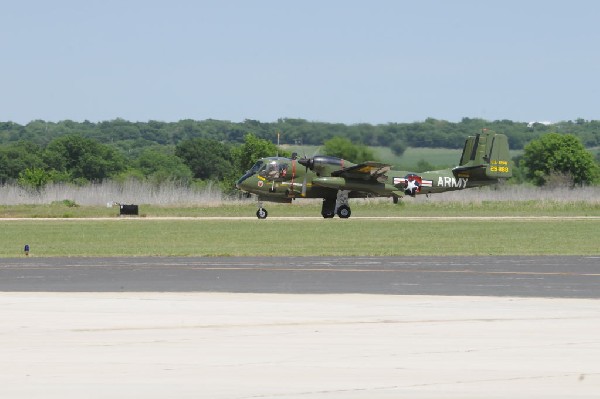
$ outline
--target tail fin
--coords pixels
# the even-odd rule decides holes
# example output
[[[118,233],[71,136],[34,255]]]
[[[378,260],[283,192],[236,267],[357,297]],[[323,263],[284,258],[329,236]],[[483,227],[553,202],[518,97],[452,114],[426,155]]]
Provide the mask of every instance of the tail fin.
[[[501,134],[485,131],[475,136],[470,136],[466,139],[459,166],[453,169],[453,173],[458,177],[465,177],[474,178],[480,180],[495,180],[499,178],[508,178],[512,176],[512,169],[510,162],[508,139],[504,134]]]

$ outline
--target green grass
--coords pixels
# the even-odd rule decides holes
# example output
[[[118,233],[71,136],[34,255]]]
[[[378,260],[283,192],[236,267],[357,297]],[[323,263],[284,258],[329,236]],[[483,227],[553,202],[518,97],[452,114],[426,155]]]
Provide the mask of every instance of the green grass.
[[[397,205],[392,204],[391,200],[382,199],[370,200],[357,199],[350,202],[353,216],[375,216],[379,217],[392,216],[396,217],[409,216],[538,216],[600,216],[600,203],[592,201],[576,200],[570,201],[549,199],[543,200],[511,201],[476,200],[472,201],[458,200],[460,201],[437,202],[421,197],[414,199],[410,198],[404,199]],[[94,217],[117,218],[119,211],[118,207],[108,208],[101,206],[88,206],[70,207],[60,203],[48,205],[24,205],[0,206],[0,223],[3,218],[89,218]],[[257,206],[253,201],[225,203],[219,206],[173,206],[139,205],[140,218],[149,217],[237,217],[254,216]],[[268,209],[270,216],[294,217],[303,216],[320,216],[320,200],[300,200],[290,204],[265,203],[264,206]]]
[[[140,218],[118,218],[118,208],[82,206],[70,208],[69,204],[0,206],[0,257],[22,257],[24,244],[30,244],[32,256],[285,256],[335,255],[368,256],[420,254],[429,255],[540,255],[563,254],[600,255],[600,203],[593,201],[538,200],[534,201],[471,201],[437,202],[421,197],[402,201],[397,205],[381,200],[351,200],[353,216],[347,220],[338,219],[326,220],[320,218],[320,201],[299,201],[292,204],[266,204],[270,214],[267,220],[255,220],[256,205],[252,202],[238,202],[217,206],[195,207],[177,207],[140,205]],[[597,218],[573,220],[564,219],[508,220],[499,219],[473,220],[464,216],[562,217],[593,216]],[[225,220],[199,219],[152,219],[152,217],[230,217]],[[451,216],[451,220],[417,219],[424,216]],[[98,220],[69,220],[64,218],[106,218]],[[359,218],[360,216],[383,217],[377,220]],[[310,216],[315,218],[298,220],[291,217]],[[6,220],[10,217],[27,219],[19,220]],[[57,220],[40,220],[41,216]]]
[[[32,257],[54,256],[319,256],[323,255],[368,256],[441,255],[600,255],[600,220],[530,220],[526,221],[504,220],[417,220],[323,219],[293,220],[278,219],[208,220],[157,220],[140,218],[135,220],[127,219],[76,221],[62,220],[37,220],[1,221],[0,242],[0,257],[22,257],[24,244],[30,244]]]

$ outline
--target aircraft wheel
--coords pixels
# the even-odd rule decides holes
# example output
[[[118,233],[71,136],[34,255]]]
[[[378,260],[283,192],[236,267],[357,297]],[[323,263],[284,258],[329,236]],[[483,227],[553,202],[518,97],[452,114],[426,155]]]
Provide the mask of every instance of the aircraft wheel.
[[[268,215],[268,214],[267,210],[263,208],[259,208],[256,213],[256,215],[258,218],[259,219],[266,219]]]
[[[340,218],[349,218],[351,214],[351,211],[349,206],[347,205],[342,205],[338,208],[337,213]]]
[[[322,211],[322,216],[325,218],[332,218],[336,215],[335,214],[334,210],[327,209]]]
[[[324,218],[333,218],[335,215],[335,207],[336,203],[335,198],[324,198],[323,203],[322,209],[321,213]]]

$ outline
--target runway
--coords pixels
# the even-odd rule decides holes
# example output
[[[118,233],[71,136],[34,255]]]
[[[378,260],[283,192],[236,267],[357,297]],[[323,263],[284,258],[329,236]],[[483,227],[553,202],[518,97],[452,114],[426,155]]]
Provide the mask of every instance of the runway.
[[[162,258],[158,257],[122,258],[34,258],[0,259],[0,291],[10,292],[25,291],[64,292],[222,292],[245,293],[318,294],[357,294],[473,296],[498,296],[564,298],[600,298],[600,257],[586,256],[531,256],[445,257],[407,256],[403,257],[268,257]]]
[[[34,258],[0,259],[0,354],[0,397],[15,399],[115,399],[124,397],[245,399],[262,398],[303,399],[383,399],[405,397],[420,399],[455,398],[597,398],[600,387],[600,344],[599,259],[595,257],[410,257],[380,258],[355,257],[296,258]]]

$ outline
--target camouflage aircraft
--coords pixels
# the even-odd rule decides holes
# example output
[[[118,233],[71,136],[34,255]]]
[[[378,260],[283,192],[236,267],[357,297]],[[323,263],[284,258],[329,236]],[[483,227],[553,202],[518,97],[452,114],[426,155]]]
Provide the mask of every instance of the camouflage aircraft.
[[[509,159],[508,139],[505,135],[486,131],[466,139],[459,165],[450,169],[417,173],[393,170],[391,165],[371,161],[357,164],[335,157],[318,155],[311,158],[299,158],[271,157],[259,159],[239,180],[236,185],[239,190],[258,196],[258,210],[256,214],[259,219],[265,219],[268,214],[262,203],[264,201],[290,203],[297,198],[323,198],[321,214],[325,218],[333,218],[336,214],[341,218],[349,218],[352,212],[348,204],[348,198],[391,197],[396,204],[404,195],[430,194],[490,185],[513,175]]]

